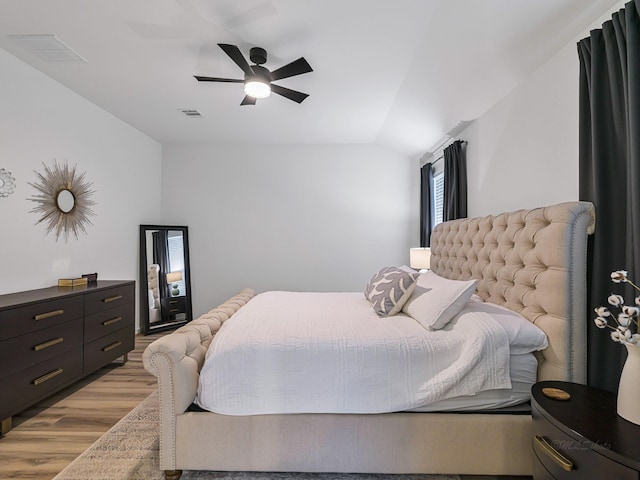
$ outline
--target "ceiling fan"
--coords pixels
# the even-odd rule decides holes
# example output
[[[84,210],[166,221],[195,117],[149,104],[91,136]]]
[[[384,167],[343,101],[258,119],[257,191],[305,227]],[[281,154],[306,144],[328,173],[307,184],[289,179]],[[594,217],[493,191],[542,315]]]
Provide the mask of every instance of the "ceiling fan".
[[[271,83],[274,81],[314,71],[306,60],[302,57],[271,72],[267,68],[262,66],[267,61],[267,52],[262,48],[256,47],[250,48],[250,59],[255,65],[249,65],[237,46],[228,44],[217,44],[241,69],[245,75],[243,80],[198,76],[194,76],[198,81],[213,82],[244,83],[245,96],[240,105],[255,105],[256,99],[268,97],[273,92],[298,103],[302,103],[309,95]]]

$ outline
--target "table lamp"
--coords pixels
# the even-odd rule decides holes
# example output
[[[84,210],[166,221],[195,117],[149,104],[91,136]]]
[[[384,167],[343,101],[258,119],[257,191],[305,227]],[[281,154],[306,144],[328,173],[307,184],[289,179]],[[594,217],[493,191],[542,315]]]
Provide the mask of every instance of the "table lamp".
[[[173,284],[172,287],[172,296],[176,296],[180,295],[179,287],[177,282],[181,281],[182,279],[182,273],[181,271],[177,271],[175,272],[171,272],[166,275],[166,278],[167,284]]]
[[[415,248],[410,248],[410,267],[420,271],[422,273],[430,269],[430,264],[431,252],[429,247],[417,247]]]

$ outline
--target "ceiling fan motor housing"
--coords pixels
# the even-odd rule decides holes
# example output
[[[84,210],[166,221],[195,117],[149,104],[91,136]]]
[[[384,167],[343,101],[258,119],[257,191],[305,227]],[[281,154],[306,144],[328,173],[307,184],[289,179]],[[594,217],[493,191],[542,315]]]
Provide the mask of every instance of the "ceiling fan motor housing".
[[[245,75],[245,81],[253,80],[254,81],[260,81],[263,83],[270,84],[272,78],[269,70],[264,67],[257,65],[250,67],[253,71],[253,75]]]
[[[250,60],[257,65],[261,65],[267,62],[267,53],[265,49],[258,47],[254,47],[250,49]]]

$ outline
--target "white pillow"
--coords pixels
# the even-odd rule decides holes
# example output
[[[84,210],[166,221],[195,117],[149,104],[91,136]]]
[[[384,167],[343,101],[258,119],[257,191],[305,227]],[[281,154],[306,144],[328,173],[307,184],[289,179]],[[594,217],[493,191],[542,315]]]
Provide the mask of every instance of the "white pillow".
[[[487,313],[501,325],[508,335],[511,354],[524,354],[545,349],[548,345],[547,335],[538,327],[519,314],[505,307],[487,302],[475,301],[474,297],[464,308],[465,312],[483,312]]]
[[[402,308],[402,311],[416,320],[424,327],[431,330],[437,330],[443,328],[456,314],[460,312],[475,291],[477,280],[464,281],[452,280],[441,277],[430,270],[419,276],[413,292]]]

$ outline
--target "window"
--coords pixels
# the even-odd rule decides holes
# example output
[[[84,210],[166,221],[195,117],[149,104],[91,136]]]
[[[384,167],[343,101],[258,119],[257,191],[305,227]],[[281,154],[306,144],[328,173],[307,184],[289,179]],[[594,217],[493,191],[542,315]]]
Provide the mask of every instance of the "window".
[[[444,185],[444,160],[443,151],[439,150],[435,156],[436,160],[433,163],[433,189],[432,193],[433,213],[434,214],[433,221],[433,227],[443,222]]]
[[[184,295],[186,291],[184,275],[184,245],[182,232],[170,231],[168,238],[168,244],[170,267],[170,272],[182,272],[183,278],[177,282],[178,288],[182,295]]]
[[[433,227],[443,222],[443,208],[444,186],[444,171],[434,175],[433,199],[434,211]]]

